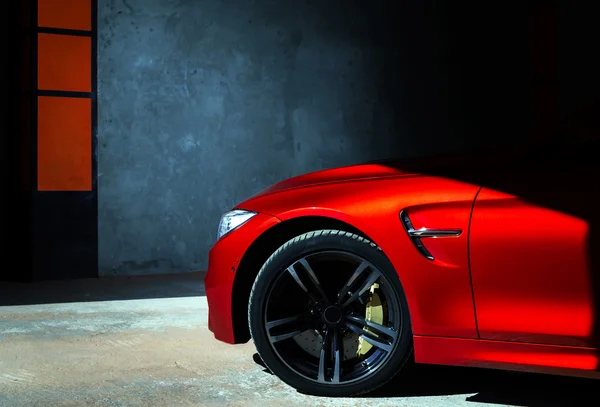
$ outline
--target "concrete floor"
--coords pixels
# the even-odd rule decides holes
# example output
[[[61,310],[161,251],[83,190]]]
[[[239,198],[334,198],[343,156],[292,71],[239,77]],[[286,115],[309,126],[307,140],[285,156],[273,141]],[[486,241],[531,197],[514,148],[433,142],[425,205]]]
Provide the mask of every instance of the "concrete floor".
[[[231,346],[215,341],[207,328],[207,307],[200,274],[111,279],[40,283],[31,285],[3,284],[0,288],[0,407],[27,406],[111,406],[291,406],[461,406],[520,405],[525,406],[600,405],[597,395],[598,382],[572,379],[468,369],[423,366],[397,378],[384,389],[366,397],[336,400],[302,395],[282,383],[255,361],[253,344]]]

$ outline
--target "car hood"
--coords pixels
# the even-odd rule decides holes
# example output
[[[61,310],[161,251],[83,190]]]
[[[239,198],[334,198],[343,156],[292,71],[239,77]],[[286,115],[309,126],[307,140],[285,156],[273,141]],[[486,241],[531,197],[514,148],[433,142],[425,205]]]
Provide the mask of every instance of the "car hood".
[[[369,164],[364,164],[341,167],[313,172],[293,177],[274,184],[255,195],[253,197],[294,189],[334,183],[339,183],[371,179],[377,179],[387,177],[401,177],[415,174],[405,171],[380,163],[371,163]]]
[[[251,197],[251,198],[283,191],[329,184],[394,177],[398,178],[418,176],[434,176],[451,177],[455,175],[459,175],[457,179],[469,180],[473,174],[483,173],[498,169],[498,163],[506,160],[496,152],[491,153],[473,155],[469,154],[458,155],[454,154],[427,157],[419,157],[404,159],[381,160],[362,164],[341,167],[313,172],[287,179],[270,186]]]

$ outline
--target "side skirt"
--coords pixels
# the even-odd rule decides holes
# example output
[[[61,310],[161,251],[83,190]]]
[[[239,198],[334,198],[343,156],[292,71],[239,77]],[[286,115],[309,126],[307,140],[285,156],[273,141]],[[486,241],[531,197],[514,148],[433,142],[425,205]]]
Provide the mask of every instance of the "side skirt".
[[[599,360],[599,349],[524,343],[471,339],[422,336],[414,335],[414,347],[415,359],[416,363],[443,365],[487,368],[580,377],[600,379]]]

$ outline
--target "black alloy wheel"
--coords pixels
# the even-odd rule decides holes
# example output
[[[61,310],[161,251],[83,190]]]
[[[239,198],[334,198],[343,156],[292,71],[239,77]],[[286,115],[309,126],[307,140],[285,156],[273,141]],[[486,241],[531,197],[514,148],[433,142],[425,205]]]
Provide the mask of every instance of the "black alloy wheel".
[[[261,269],[253,286],[249,308],[249,324],[256,348],[267,367],[283,381],[304,393],[327,396],[350,396],[372,391],[389,381],[402,367],[412,354],[412,336],[406,298],[398,277],[390,262],[375,244],[357,235],[337,230],[321,230],[300,235],[281,246],[267,261]]]

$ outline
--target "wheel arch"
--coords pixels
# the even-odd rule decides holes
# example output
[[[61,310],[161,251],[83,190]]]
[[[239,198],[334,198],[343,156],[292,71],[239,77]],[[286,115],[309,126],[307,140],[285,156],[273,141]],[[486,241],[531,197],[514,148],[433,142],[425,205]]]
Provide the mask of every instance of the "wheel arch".
[[[354,233],[373,242],[365,233],[348,223],[334,218],[319,216],[302,216],[283,221],[267,230],[254,241],[242,258],[236,272],[232,292],[232,318],[235,343],[245,343],[251,338],[247,321],[248,307],[250,292],[255,279],[262,266],[270,256],[282,245],[289,240],[301,234],[320,229],[334,229]]]

